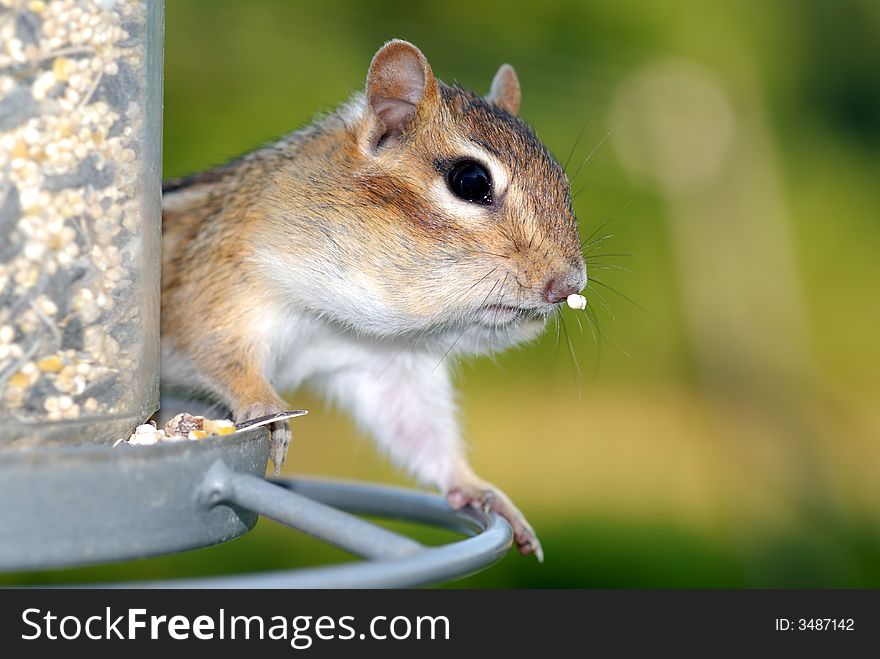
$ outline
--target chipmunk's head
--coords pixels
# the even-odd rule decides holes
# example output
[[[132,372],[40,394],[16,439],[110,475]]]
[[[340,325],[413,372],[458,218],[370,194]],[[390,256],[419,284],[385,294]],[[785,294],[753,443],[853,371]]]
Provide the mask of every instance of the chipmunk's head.
[[[347,156],[353,164],[339,199],[357,200],[344,240],[335,239],[352,253],[342,260],[352,305],[341,305],[344,322],[370,331],[435,335],[465,331],[459,349],[491,349],[538,335],[554,308],[586,285],[586,271],[566,174],[525,122],[518,118],[521,88],[512,66],[502,65],[485,97],[437,81],[425,56],[412,43],[396,40],[383,45],[371,62],[364,96],[341,114],[351,136]]]

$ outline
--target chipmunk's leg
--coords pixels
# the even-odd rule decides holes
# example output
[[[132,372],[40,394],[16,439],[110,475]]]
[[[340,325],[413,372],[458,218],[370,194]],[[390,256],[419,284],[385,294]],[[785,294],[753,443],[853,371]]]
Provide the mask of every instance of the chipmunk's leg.
[[[512,526],[516,543],[522,554],[534,553],[541,561],[543,556],[540,544],[532,528],[521,513],[501,490],[477,477],[467,463],[455,410],[451,380],[445,363],[438,364],[438,357],[425,354],[402,353],[385,359],[363,360],[351,367],[334,371],[332,375],[320,377],[315,383],[330,398],[352,413],[360,427],[369,432],[397,463],[411,471],[420,481],[439,487],[446,496],[452,509],[460,509],[466,506],[495,511],[507,519]]]
[[[232,408],[236,423],[285,411],[288,407],[254,363],[245,367],[229,386],[234,402]],[[271,443],[270,456],[274,466],[274,477],[278,477],[287,454],[292,437],[289,422],[283,421],[269,424]]]
[[[228,340],[223,342],[221,351],[211,348],[211,353],[200,359],[199,351],[190,349],[200,382],[222,400],[232,411],[235,422],[240,422],[284,411],[289,408],[265,377],[258,354]],[[274,465],[274,476],[278,476],[291,442],[291,431],[287,422],[276,422],[269,426],[271,441],[271,458]],[[205,344],[211,341],[211,337],[205,337]]]
[[[238,265],[237,253],[229,254],[221,250],[216,254],[194,256],[192,243],[176,244],[170,235],[181,218],[174,218],[163,237],[163,257],[161,315],[162,349],[162,376],[164,381],[205,390],[213,394],[231,410],[236,423],[286,410],[287,406],[267,379],[265,371],[268,349],[265,326],[266,309],[271,300],[255,282],[246,280],[249,271]],[[271,455],[277,477],[291,441],[289,424],[281,422],[270,425]],[[229,267],[217,268],[218,259]]]

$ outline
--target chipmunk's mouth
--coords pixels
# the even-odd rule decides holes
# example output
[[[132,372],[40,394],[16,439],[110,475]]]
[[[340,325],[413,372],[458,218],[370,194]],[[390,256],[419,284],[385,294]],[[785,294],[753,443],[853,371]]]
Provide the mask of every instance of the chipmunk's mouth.
[[[508,305],[492,304],[484,307],[487,311],[499,313],[516,313],[523,312],[526,310],[521,307]]]
[[[493,304],[481,307],[479,311],[478,320],[481,324],[495,326],[504,325],[523,320],[541,320],[546,318],[547,314],[546,310],[542,308],[517,306],[515,305]]]

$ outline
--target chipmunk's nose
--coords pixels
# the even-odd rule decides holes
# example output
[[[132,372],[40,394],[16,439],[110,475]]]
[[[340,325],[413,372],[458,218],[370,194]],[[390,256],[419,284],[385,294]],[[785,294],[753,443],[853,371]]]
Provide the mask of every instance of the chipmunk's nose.
[[[579,293],[585,286],[587,279],[585,268],[582,265],[564,274],[561,274],[551,277],[544,287],[543,297],[546,302],[553,304],[564,302],[570,295]]]
[[[544,286],[544,292],[543,297],[545,302],[552,304],[557,304],[561,302],[565,302],[569,295],[573,295],[582,291],[587,284],[587,270],[583,263],[578,263],[567,272],[554,275],[549,280]]]

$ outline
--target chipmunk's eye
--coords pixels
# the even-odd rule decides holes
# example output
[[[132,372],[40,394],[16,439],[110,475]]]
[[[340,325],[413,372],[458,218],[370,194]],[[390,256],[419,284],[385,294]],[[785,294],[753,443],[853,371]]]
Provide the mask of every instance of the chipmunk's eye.
[[[450,189],[457,196],[467,201],[487,205],[492,203],[490,175],[484,167],[475,161],[462,161],[453,166],[447,174],[447,181]]]

